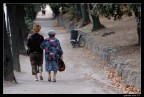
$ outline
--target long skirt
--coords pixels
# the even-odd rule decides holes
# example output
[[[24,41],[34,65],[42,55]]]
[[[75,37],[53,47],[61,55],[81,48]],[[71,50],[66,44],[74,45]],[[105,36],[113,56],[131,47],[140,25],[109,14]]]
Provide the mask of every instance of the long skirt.
[[[47,63],[46,61],[45,67],[46,71],[50,72],[51,71],[58,71],[59,69],[59,67],[57,61],[48,61]]]

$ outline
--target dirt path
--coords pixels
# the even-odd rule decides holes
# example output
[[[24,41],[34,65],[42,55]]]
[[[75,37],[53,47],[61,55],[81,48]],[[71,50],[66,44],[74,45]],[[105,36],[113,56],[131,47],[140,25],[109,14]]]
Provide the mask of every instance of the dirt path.
[[[20,72],[15,72],[15,75],[18,82],[18,84],[4,84],[3,91],[4,94],[119,94],[123,92],[110,87],[109,86],[112,82],[111,80],[107,78],[106,73],[106,68],[101,68],[98,66],[101,62],[100,58],[96,55],[95,56],[89,51],[83,48],[72,48],[69,41],[70,37],[70,34],[65,28],[56,26],[56,20],[51,20],[46,18],[46,16],[50,16],[48,17],[51,18],[50,13],[48,13],[48,8],[46,14],[46,15],[42,17],[41,13],[39,13],[37,18],[45,18],[45,19],[38,19],[34,22],[40,23],[38,24],[42,25],[41,33],[46,39],[48,30],[53,29],[56,31],[56,36],[60,41],[64,54],[63,58],[66,65],[66,70],[63,72],[58,72],[57,77],[57,81],[56,83],[50,82],[47,81],[47,73],[45,70],[45,63],[44,61],[43,68],[43,74],[44,80],[42,81],[37,81],[37,83],[34,79],[34,76],[31,75],[31,67],[29,59],[29,57],[27,56],[20,55],[21,70],[23,70],[19,73]],[[48,20],[50,21],[45,21]]]

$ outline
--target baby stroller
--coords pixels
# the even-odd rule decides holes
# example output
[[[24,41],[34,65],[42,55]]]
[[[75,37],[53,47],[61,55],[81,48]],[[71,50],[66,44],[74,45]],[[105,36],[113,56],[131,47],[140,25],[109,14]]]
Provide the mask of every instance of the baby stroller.
[[[80,47],[81,45],[81,41],[80,40],[82,37],[82,35],[77,32],[79,31],[75,30],[71,30],[70,33],[71,33],[70,42],[73,47],[73,49],[76,45]]]

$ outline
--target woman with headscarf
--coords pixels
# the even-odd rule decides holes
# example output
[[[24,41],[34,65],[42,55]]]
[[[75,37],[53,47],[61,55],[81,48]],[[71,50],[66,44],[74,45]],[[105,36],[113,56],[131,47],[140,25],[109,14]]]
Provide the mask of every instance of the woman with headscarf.
[[[53,71],[53,82],[56,82],[56,76],[58,69],[59,71],[58,60],[60,58],[61,58],[63,57],[59,55],[58,52],[62,52],[60,53],[63,54],[63,51],[60,44],[59,40],[56,38],[55,37],[55,33],[56,35],[55,31],[52,30],[48,32],[49,38],[46,38],[43,42],[42,41],[41,48],[45,50],[45,63],[46,61],[45,66],[45,68],[48,73],[48,80],[50,83],[51,79],[51,71]]]

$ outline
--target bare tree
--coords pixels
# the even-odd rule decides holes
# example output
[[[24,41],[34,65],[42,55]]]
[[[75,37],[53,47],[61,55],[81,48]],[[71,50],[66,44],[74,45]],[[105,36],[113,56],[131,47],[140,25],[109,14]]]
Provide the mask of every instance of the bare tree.
[[[90,23],[91,22],[89,16],[87,4],[83,3],[81,3],[81,9],[82,15],[82,19],[81,23],[79,27],[82,27]]]
[[[92,30],[92,32],[97,30],[101,28],[104,28],[104,25],[101,24],[99,18],[98,14],[97,16],[93,15],[93,13],[91,11],[93,8],[92,4],[90,2],[88,5],[90,15],[91,15],[93,23],[92,21],[93,25]]]

